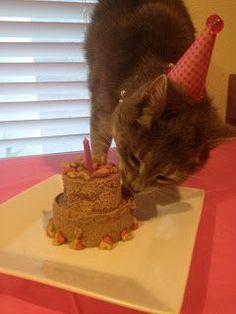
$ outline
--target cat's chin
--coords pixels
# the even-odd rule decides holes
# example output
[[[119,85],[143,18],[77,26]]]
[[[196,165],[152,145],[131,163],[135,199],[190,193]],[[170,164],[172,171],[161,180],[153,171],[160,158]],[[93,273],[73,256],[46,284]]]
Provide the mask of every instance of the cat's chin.
[[[138,191],[134,191],[135,194],[139,194],[140,195],[154,192],[160,189],[158,188],[160,187],[154,186],[149,186],[151,187],[146,187],[142,190]]]
[[[144,186],[134,185],[130,186],[124,185],[124,182],[122,182],[122,194],[124,198],[127,198],[132,195],[137,194],[141,195],[144,194],[152,193],[156,191],[158,192],[159,191],[166,189],[170,189],[176,186],[177,185],[176,183],[162,184],[148,186]]]
[[[180,184],[177,182],[170,182],[172,183],[164,184],[160,184],[152,186],[147,186],[141,190],[139,191],[133,191],[133,193],[138,194],[140,195],[145,194],[156,192],[161,192],[176,189],[176,187]]]

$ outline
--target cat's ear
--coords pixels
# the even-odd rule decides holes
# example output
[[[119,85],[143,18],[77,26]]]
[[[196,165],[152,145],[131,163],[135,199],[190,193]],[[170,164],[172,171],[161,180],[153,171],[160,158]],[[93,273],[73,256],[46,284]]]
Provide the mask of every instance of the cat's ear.
[[[164,110],[166,105],[167,99],[168,79],[166,75],[161,75],[150,84],[147,88],[143,96],[143,103],[145,104],[143,108],[142,109],[141,114],[137,121],[141,126],[147,128],[151,128],[153,118],[160,117]]]

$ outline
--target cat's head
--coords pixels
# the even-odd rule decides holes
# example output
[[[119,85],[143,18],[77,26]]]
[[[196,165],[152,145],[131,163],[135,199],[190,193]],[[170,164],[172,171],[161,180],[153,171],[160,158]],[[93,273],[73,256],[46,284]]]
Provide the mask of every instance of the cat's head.
[[[179,183],[204,165],[208,159],[210,150],[219,143],[229,138],[236,137],[236,129],[226,125],[223,123],[211,105],[210,101],[207,97],[190,105],[188,100],[182,90],[170,83],[166,75],[161,75],[153,82],[142,85],[133,93],[125,96],[123,100],[116,109],[113,115],[113,136],[116,143],[122,177],[124,186],[135,192],[152,189],[162,185]]]

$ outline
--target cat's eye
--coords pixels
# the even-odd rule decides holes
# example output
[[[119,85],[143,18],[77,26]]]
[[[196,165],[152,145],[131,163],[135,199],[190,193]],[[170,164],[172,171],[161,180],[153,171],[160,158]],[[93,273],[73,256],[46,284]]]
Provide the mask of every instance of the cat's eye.
[[[171,182],[173,182],[173,180],[167,177],[162,175],[159,175],[155,178],[159,181],[166,182],[166,183]]]
[[[130,156],[130,160],[132,163],[133,164],[136,166],[139,166],[140,164],[140,162],[138,158],[134,156],[135,155],[131,153]]]

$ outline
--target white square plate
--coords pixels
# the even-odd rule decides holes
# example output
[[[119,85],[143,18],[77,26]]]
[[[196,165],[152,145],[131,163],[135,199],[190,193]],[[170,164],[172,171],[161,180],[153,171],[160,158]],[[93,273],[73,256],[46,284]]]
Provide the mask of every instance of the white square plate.
[[[137,214],[141,222],[140,228],[135,232],[135,238],[131,241],[118,243],[113,251],[105,251],[94,248],[77,251],[70,249],[65,245],[58,247],[53,246],[50,239],[45,235],[45,227],[51,212],[51,207],[54,196],[62,191],[62,183],[61,176],[55,175],[13,198],[0,206],[0,272],[40,282],[110,302],[148,312],[162,314],[179,313],[182,303],[196,234],[205,193],[201,190],[180,187],[175,191],[164,192],[165,196],[161,197],[154,193],[137,196],[138,209]]]

